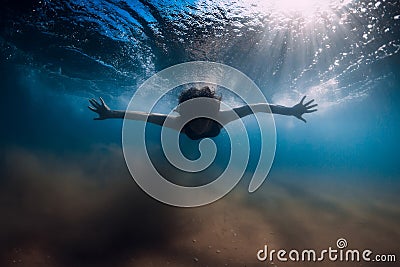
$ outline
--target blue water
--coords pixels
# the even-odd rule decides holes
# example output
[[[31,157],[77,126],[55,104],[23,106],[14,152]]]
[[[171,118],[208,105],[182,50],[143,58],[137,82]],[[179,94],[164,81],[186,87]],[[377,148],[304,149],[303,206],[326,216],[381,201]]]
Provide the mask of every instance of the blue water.
[[[7,3],[1,13],[0,50],[1,95],[0,99],[2,160],[15,150],[32,151],[42,162],[63,161],[68,158],[78,170],[94,170],[107,165],[110,146],[120,153],[122,120],[92,121],[95,116],[87,107],[89,98],[103,97],[111,108],[123,110],[136,90],[145,80],[164,68],[183,62],[205,60],[227,64],[245,73],[257,84],[270,103],[293,106],[305,94],[319,104],[318,112],[305,115],[307,124],[293,117],[275,116],[277,139],[276,153],[270,176],[276,182],[282,174],[290,173],[287,184],[300,184],[302,177],[308,177],[309,184],[335,182],[363,187],[364,183],[383,184],[384,190],[398,193],[400,174],[398,155],[400,148],[400,14],[398,1],[331,1],[331,5],[314,8],[307,6],[277,6],[271,1],[148,1],[42,0],[15,4]],[[181,183],[203,183],[212,180],[212,173],[218,173],[228,160],[229,148],[225,131],[215,139],[219,149],[216,165],[205,174]],[[256,166],[259,152],[259,135],[254,119],[250,117],[244,120],[250,132],[251,154],[244,185],[246,189],[251,173]],[[176,106],[179,92],[175,90],[164,97],[157,107],[158,111],[167,112]],[[184,152],[189,158],[198,156],[196,144],[183,137]],[[169,169],[162,157],[154,156],[160,163],[163,172],[175,178],[180,173]],[[149,126],[152,133],[148,141],[153,145],[158,144],[159,126]],[[93,151],[97,151],[96,164],[83,167],[82,158],[92,158]],[[226,93],[223,98],[239,105],[240,101]],[[30,160],[22,156],[16,161],[22,165]],[[111,180],[109,176],[99,174],[96,180]],[[3,173],[12,173],[11,169],[1,165]],[[122,158],[118,158],[118,166],[125,168]],[[256,195],[261,198],[267,197],[264,190]],[[267,180],[262,187],[269,189]],[[159,155],[157,148],[152,153]]]
[[[177,63],[195,60],[209,60],[228,64],[242,71],[256,82],[271,103],[293,105],[304,93],[317,100],[320,111],[308,116],[309,123],[304,124],[294,119],[276,116],[278,144],[274,168],[302,168],[329,171],[356,171],[397,176],[399,169],[395,156],[398,150],[399,118],[398,100],[400,35],[398,29],[400,21],[395,3],[390,1],[352,2],[331,7],[318,13],[304,16],[293,13],[283,13],[260,4],[240,1],[229,4],[224,2],[183,2],[133,1],[129,2],[111,1],[43,1],[33,5],[30,11],[8,19],[2,31],[2,55],[3,89],[3,114],[12,109],[14,115],[3,118],[12,126],[2,133],[4,144],[21,143],[33,146],[67,150],[84,149],[97,142],[119,142],[120,122],[91,122],[93,115],[85,109],[87,98],[102,96],[112,108],[123,109],[141,82],[159,70]],[[164,110],[172,108],[176,103],[175,94],[165,99]],[[26,106],[31,112],[23,112]]]

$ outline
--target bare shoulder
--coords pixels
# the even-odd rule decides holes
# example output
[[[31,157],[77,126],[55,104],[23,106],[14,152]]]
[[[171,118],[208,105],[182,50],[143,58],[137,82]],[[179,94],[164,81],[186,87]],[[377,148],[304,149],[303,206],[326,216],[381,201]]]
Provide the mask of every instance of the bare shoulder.
[[[183,116],[175,115],[165,115],[163,119],[162,118],[163,126],[165,127],[173,129],[178,130],[183,127],[184,121],[182,117]]]
[[[223,125],[225,125],[230,122],[236,120],[240,118],[240,117],[235,109],[230,109],[228,110],[223,110],[218,113],[218,122]]]

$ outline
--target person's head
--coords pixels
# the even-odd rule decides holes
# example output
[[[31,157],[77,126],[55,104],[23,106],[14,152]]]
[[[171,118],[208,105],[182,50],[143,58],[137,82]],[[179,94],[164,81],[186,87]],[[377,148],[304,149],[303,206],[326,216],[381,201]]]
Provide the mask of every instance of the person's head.
[[[201,97],[210,98],[217,100],[218,101],[214,101],[210,102],[210,106],[207,107],[208,110],[212,109],[216,112],[218,112],[220,107],[220,103],[221,97],[216,95],[215,91],[211,90],[208,86],[205,86],[199,89],[192,87],[188,89],[181,92],[178,99],[180,104],[184,102],[192,99]],[[182,114],[183,112],[184,114],[184,109],[180,108],[178,112]]]
[[[188,89],[183,91],[179,96],[179,104],[192,99],[201,97],[206,98],[211,98],[217,101],[210,101],[206,108],[209,113],[214,114],[218,114],[220,107],[220,103],[221,97],[216,95],[214,91],[209,88],[207,85],[199,89],[192,87]],[[210,119],[198,118],[193,120],[189,123],[189,127],[194,131],[200,134],[209,130],[210,126]],[[182,106],[177,110],[182,116],[186,113],[192,113],[192,110],[186,110],[191,108],[191,106]]]

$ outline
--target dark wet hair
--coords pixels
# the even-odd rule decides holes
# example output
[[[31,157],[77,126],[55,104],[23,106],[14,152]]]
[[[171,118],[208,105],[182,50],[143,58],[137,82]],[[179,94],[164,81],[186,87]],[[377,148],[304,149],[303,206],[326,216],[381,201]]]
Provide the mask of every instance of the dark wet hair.
[[[180,104],[188,100],[199,97],[204,97],[213,98],[219,100],[221,100],[221,96],[218,96],[214,93],[216,92],[212,90],[207,86],[205,86],[199,89],[192,87],[186,90],[182,91],[180,95],[179,96],[179,104]]]

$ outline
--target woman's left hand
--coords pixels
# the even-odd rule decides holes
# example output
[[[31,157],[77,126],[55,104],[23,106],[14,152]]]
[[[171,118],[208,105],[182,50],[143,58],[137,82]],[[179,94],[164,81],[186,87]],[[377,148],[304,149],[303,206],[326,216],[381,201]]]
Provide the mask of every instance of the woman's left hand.
[[[313,109],[313,108],[319,105],[315,104],[311,104],[314,102],[314,99],[311,100],[304,104],[304,99],[305,101],[306,96],[304,96],[299,103],[293,106],[292,109],[292,115],[306,123],[306,120],[301,116],[306,113],[311,113],[317,111],[317,109]]]

